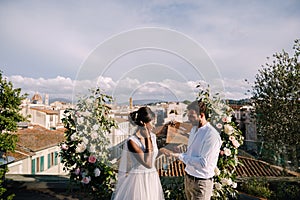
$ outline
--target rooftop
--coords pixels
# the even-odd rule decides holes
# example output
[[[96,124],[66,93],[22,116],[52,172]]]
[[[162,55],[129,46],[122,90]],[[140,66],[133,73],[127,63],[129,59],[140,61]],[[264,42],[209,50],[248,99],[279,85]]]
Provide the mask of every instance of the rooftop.
[[[32,154],[32,152],[38,151],[47,148],[52,147],[57,145],[64,140],[64,129],[50,130],[43,127],[34,124],[32,128],[28,128],[20,129],[15,133],[18,137],[17,147],[15,153],[9,153],[9,155],[14,157],[17,159],[15,160],[22,159],[24,156]]]

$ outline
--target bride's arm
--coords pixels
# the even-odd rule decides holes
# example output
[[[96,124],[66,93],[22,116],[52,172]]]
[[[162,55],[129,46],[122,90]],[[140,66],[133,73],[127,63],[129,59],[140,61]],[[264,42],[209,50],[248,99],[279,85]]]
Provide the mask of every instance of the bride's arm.
[[[153,164],[153,147],[151,137],[143,138],[145,139],[145,143],[146,149],[144,152],[133,140],[129,140],[128,143],[128,147],[129,151],[131,151],[135,157],[141,164],[147,168],[152,168]]]

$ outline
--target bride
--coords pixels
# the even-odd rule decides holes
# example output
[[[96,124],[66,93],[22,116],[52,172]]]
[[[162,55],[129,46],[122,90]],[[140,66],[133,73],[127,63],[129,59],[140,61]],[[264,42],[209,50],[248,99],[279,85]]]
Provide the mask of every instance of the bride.
[[[138,126],[134,134],[128,138],[124,145],[124,147],[121,158],[118,174],[118,182],[116,188],[111,200],[160,200],[164,199],[163,191],[157,171],[155,167],[155,159],[158,153],[158,150],[156,142],[156,135],[150,131],[154,128],[152,124],[155,115],[149,107],[141,107],[140,109],[129,114],[129,116],[131,123]]]

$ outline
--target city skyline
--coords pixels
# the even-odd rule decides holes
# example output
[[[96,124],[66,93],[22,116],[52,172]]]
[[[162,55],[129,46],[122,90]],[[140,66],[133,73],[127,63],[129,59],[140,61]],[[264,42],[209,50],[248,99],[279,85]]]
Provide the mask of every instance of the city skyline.
[[[217,78],[225,97],[231,99],[242,99],[250,96],[245,94],[250,86],[244,80],[254,81],[256,74],[261,66],[267,62],[266,58],[283,49],[288,52],[292,49],[293,41],[299,37],[300,27],[298,10],[300,6],[298,1],[258,1],[244,2],[228,1],[224,2],[214,1],[207,2],[189,1],[184,2],[178,1],[131,1],[125,2],[121,1],[105,2],[92,1],[88,3],[81,1],[74,2],[66,1],[58,3],[51,1],[20,1],[16,2],[6,1],[1,1],[0,6],[0,61],[0,68],[5,76],[17,87],[21,87],[22,91],[32,95],[36,92],[54,97],[72,98],[79,93],[98,85],[108,93],[113,95],[120,103],[132,96],[139,100],[144,97],[174,100],[193,99],[196,95],[195,86],[200,82],[208,82]],[[167,36],[157,44],[152,30],[167,32]],[[198,48],[196,53],[187,48],[184,52],[177,53],[189,42],[194,42]],[[93,67],[89,67],[88,63],[92,60],[92,55],[97,55],[99,62]],[[206,61],[195,63],[189,62],[195,57],[205,57]],[[108,63],[102,64],[103,52],[107,53],[104,57]],[[105,44],[109,44],[115,48],[109,49]],[[211,70],[216,77],[210,77]],[[141,46],[129,46],[137,43]],[[139,32],[147,29],[147,33]],[[209,84],[212,88],[217,85]],[[126,34],[131,37],[126,39]],[[116,51],[124,48],[124,51]],[[123,37],[123,41],[118,40]],[[144,38],[149,40],[140,40]]]

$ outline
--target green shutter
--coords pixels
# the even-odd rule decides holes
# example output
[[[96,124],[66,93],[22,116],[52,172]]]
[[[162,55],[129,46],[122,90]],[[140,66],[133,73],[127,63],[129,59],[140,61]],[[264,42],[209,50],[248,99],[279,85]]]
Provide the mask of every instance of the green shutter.
[[[44,171],[44,156],[41,156],[40,159],[40,170],[41,172]]]
[[[36,171],[35,166],[36,168],[35,163],[35,159],[32,159],[31,165],[32,163],[32,169],[31,173],[34,174],[35,174]]]
[[[48,170],[51,166],[51,159],[50,161],[51,157],[50,152],[48,155]]]
[[[59,153],[55,152],[54,165],[57,165],[58,163],[58,154]]]

